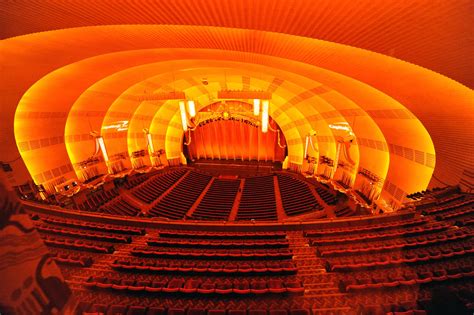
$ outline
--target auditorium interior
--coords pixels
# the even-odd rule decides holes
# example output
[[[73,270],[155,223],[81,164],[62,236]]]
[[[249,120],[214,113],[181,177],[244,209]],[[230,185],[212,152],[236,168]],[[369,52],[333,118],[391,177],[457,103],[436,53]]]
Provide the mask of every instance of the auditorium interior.
[[[0,314],[149,315],[369,315],[474,314],[474,37],[474,2],[470,0],[97,0],[0,1],[0,69],[1,73],[0,162]]]

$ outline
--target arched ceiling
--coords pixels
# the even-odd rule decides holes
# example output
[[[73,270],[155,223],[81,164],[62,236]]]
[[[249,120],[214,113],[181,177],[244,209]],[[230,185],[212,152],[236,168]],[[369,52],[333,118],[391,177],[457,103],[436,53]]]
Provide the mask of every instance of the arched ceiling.
[[[93,3],[89,0],[61,1],[45,1],[17,0],[4,2],[0,11],[0,35],[2,39],[33,33],[68,28],[99,25],[142,24],[218,26],[232,28],[258,30],[296,35],[349,45],[392,56],[433,70],[456,80],[472,88],[474,84],[472,58],[474,51],[472,32],[473,25],[474,3],[469,0],[445,0],[441,1],[423,0],[327,0],[315,2],[314,0],[199,0],[121,1],[117,3],[113,1],[100,0]]]
[[[206,2],[206,11],[197,8],[204,3],[197,1],[171,2],[163,1],[161,6],[148,5],[147,14],[140,15],[144,7],[117,12],[104,1],[89,9],[85,1],[77,1],[67,7],[54,3],[42,3],[35,7],[37,14],[27,20],[33,9],[22,1],[7,4],[0,20],[6,26],[0,30],[0,35],[6,37],[55,29],[59,30],[14,37],[1,41],[0,59],[8,78],[2,86],[6,107],[2,122],[2,161],[12,161],[15,171],[9,184],[20,183],[31,174],[37,183],[50,182],[58,178],[75,176],[70,164],[83,160],[93,149],[88,133],[117,120],[129,120],[129,129],[123,134],[103,133],[110,151],[131,153],[145,144],[140,139],[144,126],[151,130],[155,141],[173,157],[180,152],[182,134],[176,101],[140,101],[139,96],[149,93],[176,90],[184,91],[202,106],[208,105],[221,89],[262,89],[273,93],[271,115],[280,124],[288,141],[290,160],[301,165],[305,135],[312,129],[318,132],[319,154],[335,158],[336,144],[328,124],[343,121],[350,123],[356,137],[357,164],[385,179],[385,199],[402,200],[405,194],[426,188],[430,180],[435,186],[439,181],[457,184],[465,170],[474,168],[472,142],[474,134],[465,122],[473,121],[473,91],[464,85],[471,86],[472,62],[465,56],[472,51],[472,44],[458,49],[439,49],[440,42],[457,46],[460,39],[471,40],[459,18],[466,14],[461,9],[472,10],[472,4],[444,2],[436,6],[426,3],[424,8],[401,1],[385,1],[382,15],[370,4],[354,7],[350,2],[336,1],[341,7],[333,8],[333,1],[316,5],[311,1],[277,1],[231,2]],[[445,27],[437,38],[413,25],[433,27],[456,18],[451,27]],[[111,25],[69,28],[90,25],[150,23],[152,19],[158,25]],[[331,8],[335,10],[333,19],[325,18]],[[446,62],[454,53],[458,63]],[[62,10],[61,18],[53,13],[53,8]],[[202,77],[208,77],[208,87],[201,84]],[[457,82],[432,70],[446,74],[462,82]],[[269,14],[254,19],[256,12]],[[405,22],[417,17],[409,28]],[[453,153],[454,148],[463,148],[462,152]],[[105,16],[98,11],[111,9]],[[19,13],[25,20],[18,22]]]

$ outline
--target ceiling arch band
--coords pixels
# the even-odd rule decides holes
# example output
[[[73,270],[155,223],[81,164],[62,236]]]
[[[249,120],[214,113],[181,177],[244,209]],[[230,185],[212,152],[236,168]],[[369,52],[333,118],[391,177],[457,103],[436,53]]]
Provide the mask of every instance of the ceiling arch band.
[[[443,177],[451,168],[450,178],[458,177],[463,168],[471,163],[470,158],[458,161],[444,151],[435,157],[434,149],[437,143],[443,143],[440,132],[427,119],[430,113],[438,108],[425,109],[423,104],[436,102],[451,105],[450,109],[455,112],[469,107],[472,91],[458,83],[431,71],[393,58],[359,49],[313,39],[258,31],[259,45],[246,41],[250,35],[248,31],[220,28],[177,26],[156,26],[109,26],[63,30],[29,35],[6,40],[6,48],[2,54],[7,57],[22,46],[44,41],[37,46],[37,51],[15,62],[32,63],[32,76],[37,82],[25,93],[24,87],[35,82],[30,78],[24,80],[7,95],[7,103],[22,96],[16,112],[15,133],[17,146],[32,176],[48,171],[28,164],[27,160],[32,160],[38,152],[46,150],[47,145],[61,147],[61,135],[50,126],[45,126],[45,120],[64,121],[64,113],[68,113],[67,104],[71,104],[86,88],[104,77],[100,69],[91,67],[87,78],[70,74],[84,70],[82,63],[80,69],[74,68],[73,63],[90,57],[113,52],[162,47],[184,48],[188,55],[200,55],[202,47],[224,52],[216,59],[262,64],[275,68],[287,67],[301,76],[314,77],[326,87],[337,91],[358,104],[378,125],[386,141],[381,150],[390,151],[390,164],[387,177],[391,184],[408,193],[429,183],[433,169]],[[54,42],[70,43],[71,54],[61,58],[54,55]],[[364,124],[362,116],[343,108],[336,108],[350,122],[354,116],[356,124]],[[368,136],[361,136],[357,132],[359,149],[376,147]],[[54,90],[66,86],[57,102],[41,94]],[[115,58],[106,69],[109,75],[121,70]],[[64,166],[65,149],[53,159],[56,165]],[[407,172],[416,173],[421,181],[418,185],[413,183],[406,177]],[[176,56],[176,49],[168,49],[168,59],[185,58],[186,53]],[[44,127],[40,138],[27,133],[30,126],[34,131]],[[33,118],[33,112],[45,113],[44,103],[48,108],[49,116]],[[133,43],[118,39],[118,33],[135,38]],[[37,58],[53,56],[59,60],[46,59],[41,65],[34,64]],[[71,63],[68,74],[53,71]],[[60,169],[41,179],[69,173]],[[463,134],[462,124],[452,127],[454,133]],[[333,113],[318,111],[322,118],[330,118]],[[38,80],[48,72],[55,80]],[[428,91],[437,91],[436,99],[431,93],[420,93],[420,87]],[[68,36],[77,35],[77,42],[73,44]],[[324,92],[320,96],[327,99],[332,92]],[[156,62],[156,56],[150,56],[148,62]],[[147,62],[146,58],[135,64],[137,66]],[[360,128],[369,134],[371,128]],[[150,41],[150,36],[161,41]],[[213,40],[196,40],[205,37]],[[456,102],[452,101],[451,96],[456,96]],[[446,111],[440,108],[438,115]],[[281,58],[286,59],[285,63],[281,64]]]

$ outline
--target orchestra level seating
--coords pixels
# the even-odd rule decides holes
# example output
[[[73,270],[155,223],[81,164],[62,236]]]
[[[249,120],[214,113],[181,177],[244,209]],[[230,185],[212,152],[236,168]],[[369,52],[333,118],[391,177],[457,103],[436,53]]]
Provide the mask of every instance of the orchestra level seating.
[[[439,296],[451,295],[453,314],[472,314],[474,307],[474,259],[472,195],[454,191],[439,198],[418,198],[398,213],[365,216],[289,224],[246,223],[210,222],[197,228],[190,222],[154,224],[153,218],[138,217],[133,220],[147,220],[147,229],[141,228],[124,213],[124,220],[117,220],[112,223],[99,223],[79,213],[73,220],[56,213],[35,213],[34,209],[29,210],[35,226],[77,298],[76,314],[102,313],[109,314],[277,315],[344,314],[436,314],[437,309],[444,310]],[[219,204],[208,201],[219,200],[216,191],[225,190],[232,199],[239,193],[240,180],[219,180],[200,173],[187,171],[177,187],[176,193],[171,192],[163,200],[181,219],[201,193],[208,188],[202,199],[207,201],[193,212],[197,215],[210,215],[206,211]],[[249,219],[261,213],[264,218],[277,216],[273,196],[275,175],[245,179],[242,197],[244,202],[238,210],[237,216],[240,220]],[[222,202],[222,218],[227,217],[233,204]],[[285,191],[284,176],[277,178],[281,191]],[[156,214],[166,214],[163,207],[155,207]],[[271,211],[265,212],[261,205],[271,205]],[[178,196],[189,196],[191,200],[186,203]],[[133,189],[150,182],[144,181]],[[88,212],[89,217],[97,214]]]

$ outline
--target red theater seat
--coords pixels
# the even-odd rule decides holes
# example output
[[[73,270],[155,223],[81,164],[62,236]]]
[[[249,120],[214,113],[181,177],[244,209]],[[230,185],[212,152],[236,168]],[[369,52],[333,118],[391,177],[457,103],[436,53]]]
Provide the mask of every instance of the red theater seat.
[[[145,315],[147,314],[146,307],[138,306],[130,306],[127,311],[126,315]]]
[[[248,281],[246,280],[235,281],[233,288],[233,292],[237,294],[250,294],[250,285]]]
[[[222,294],[229,294],[233,292],[233,285],[229,280],[226,280],[222,281],[216,282],[215,293]]]
[[[166,313],[166,312],[165,308],[159,307],[149,307],[147,312],[146,315],[165,315]]]
[[[194,308],[190,308],[189,310],[188,308],[187,315],[206,315],[206,309],[200,309]]]
[[[127,307],[122,305],[111,305],[108,309],[106,315],[126,315],[127,311]]]
[[[265,280],[255,280],[251,282],[251,287],[250,292],[254,294],[264,294],[268,292],[267,284]]]
[[[173,280],[169,281],[166,287],[163,287],[162,292],[169,293],[174,293],[180,291],[185,281],[183,280],[185,279],[171,279]]]
[[[197,291],[198,293],[205,294],[211,294],[215,292],[215,283],[207,282],[205,282],[201,284]]]
[[[91,308],[90,308],[88,312],[93,313],[99,313],[106,314],[108,306],[109,305],[101,304],[93,304]]]
[[[310,314],[309,310],[305,309],[301,309],[297,308],[295,309],[290,309],[289,314],[290,315],[310,315]]]
[[[269,292],[274,293],[285,293],[287,290],[288,289],[284,286],[282,281],[281,280],[271,279],[268,283]]]
[[[181,308],[170,308],[169,310],[168,308],[167,315],[185,315],[186,313],[185,309]]]
[[[185,293],[196,293],[200,285],[201,281],[192,279],[190,279],[185,282],[183,287],[179,289],[180,292]]]

